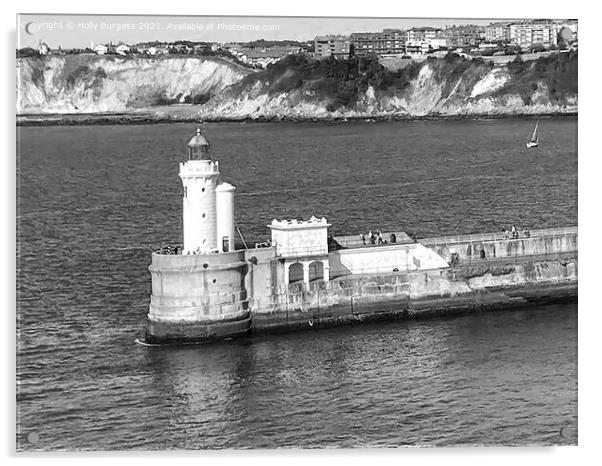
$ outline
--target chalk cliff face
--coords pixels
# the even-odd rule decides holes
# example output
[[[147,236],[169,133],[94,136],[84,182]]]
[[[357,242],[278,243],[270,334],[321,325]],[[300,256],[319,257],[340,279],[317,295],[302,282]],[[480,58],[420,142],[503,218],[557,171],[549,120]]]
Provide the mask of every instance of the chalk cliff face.
[[[519,62],[498,66],[479,60],[468,61],[458,58],[431,60],[412,64],[396,73],[386,70],[376,61],[329,61],[315,62],[303,57],[286,58],[266,71],[255,72],[219,58],[165,58],[155,59],[72,56],[21,59],[17,61],[17,114],[124,112],[144,110],[161,118],[186,119],[201,118],[219,120],[260,119],[405,118],[432,116],[442,116],[569,113],[577,111],[577,57],[564,54],[561,60],[543,59],[524,63]],[[175,103],[193,103],[184,107]]]
[[[17,113],[75,113],[120,112],[157,105],[188,102],[195,98],[205,100],[250,73],[248,69],[218,58],[166,58],[154,59],[101,57],[80,55],[21,59],[17,61]]]

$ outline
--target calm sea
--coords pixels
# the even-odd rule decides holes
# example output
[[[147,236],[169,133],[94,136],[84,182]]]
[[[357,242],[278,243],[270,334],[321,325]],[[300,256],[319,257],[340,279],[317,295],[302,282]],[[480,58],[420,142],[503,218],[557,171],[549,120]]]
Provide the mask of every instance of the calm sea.
[[[150,248],[181,240],[181,189],[177,164],[185,158],[185,145],[196,126],[189,124],[161,124],[140,126],[18,127],[19,242],[18,327],[18,447],[27,450],[391,446],[412,445],[474,445],[575,444],[577,436],[577,304],[547,306],[445,319],[360,326],[256,338],[198,347],[146,348],[133,342],[143,335],[150,290]],[[451,121],[315,123],[212,123],[205,126],[224,179],[237,185],[236,210],[237,222],[248,243],[269,239],[267,225],[273,218],[327,216],[335,235],[378,229],[410,231],[419,236],[494,231],[512,224],[534,228],[577,225],[577,118],[540,119],[541,148],[525,149],[535,121],[522,119]]]

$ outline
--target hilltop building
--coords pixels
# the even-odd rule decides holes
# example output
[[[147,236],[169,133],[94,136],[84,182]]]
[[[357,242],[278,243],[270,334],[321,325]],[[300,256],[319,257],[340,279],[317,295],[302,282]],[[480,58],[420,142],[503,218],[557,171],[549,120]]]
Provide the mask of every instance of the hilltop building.
[[[106,45],[102,44],[98,44],[93,47],[92,48],[96,54],[100,55],[104,55],[107,53],[109,49]]]
[[[115,52],[116,54],[124,56],[130,53],[130,48],[128,45],[124,44],[119,44],[119,45],[115,47]]]
[[[447,40],[443,33],[443,30],[431,27],[421,27],[407,30],[405,34],[406,38],[405,50],[408,55],[421,55],[429,53],[433,51],[447,48]]]
[[[441,37],[442,29],[431,27],[421,27],[417,28],[413,28],[406,31],[406,42],[429,42],[437,38]]]
[[[485,27],[485,40],[490,43],[499,42],[504,43],[509,42],[510,38],[510,31],[509,27],[510,23],[506,22],[494,22],[496,23],[491,23]]]
[[[537,20],[533,21],[526,21],[518,23],[509,24],[509,37],[510,43],[520,46],[522,48],[527,48],[535,44],[540,44],[547,47],[557,45],[557,31],[556,24],[550,20]]]
[[[385,29],[381,32],[369,32],[355,33],[351,34],[350,39],[353,49],[354,55],[367,55],[373,53],[382,56],[402,56],[405,52],[405,45],[406,39],[405,32],[400,29]]]
[[[442,35],[445,39],[447,49],[470,48],[477,47],[485,38],[485,28],[473,25],[461,25],[459,26],[455,26],[449,27],[443,30]]]
[[[329,35],[325,36],[317,36],[314,40],[314,58],[326,58],[333,56],[336,58],[348,58],[350,51],[350,42],[349,38],[345,36]]]
[[[558,37],[563,28],[568,28],[571,32],[569,42],[576,41],[578,25],[577,20],[561,20],[538,19],[516,22],[497,22],[486,25],[484,38],[486,42],[491,43],[512,44],[525,49],[537,44],[547,47],[552,47],[558,45]]]

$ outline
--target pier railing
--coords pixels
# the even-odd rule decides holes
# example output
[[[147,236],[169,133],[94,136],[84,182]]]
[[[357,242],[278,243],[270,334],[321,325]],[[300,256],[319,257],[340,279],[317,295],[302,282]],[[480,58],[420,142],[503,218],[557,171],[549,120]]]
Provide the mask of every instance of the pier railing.
[[[450,244],[459,243],[457,244],[505,240],[505,239],[512,240],[511,232],[504,233],[500,231],[492,233],[483,233],[456,235],[448,235],[436,237],[420,238],[416,240],[424,245]],[[520,239],[529,238],[571,235],[576,234],[578,230],[578,226],[571,226],[571,227],[540,229],[529,230],[529,236],[525,236],[524,231],[517,231],[519,237],[513,239]]]

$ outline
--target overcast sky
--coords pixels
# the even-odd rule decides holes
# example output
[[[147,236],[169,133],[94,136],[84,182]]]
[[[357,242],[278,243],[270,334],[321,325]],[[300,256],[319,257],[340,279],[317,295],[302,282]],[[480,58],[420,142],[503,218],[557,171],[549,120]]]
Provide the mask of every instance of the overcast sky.
[[[222,17],[200,16],[139,16],[117,15],[112,16],[90,15],[34,15],[28,14],[18,16],[18,47],[37,46],[40,40],[46,42],[50,47],[81,48],[94,44],[121,41],[132,44],[137,42],[157,40],[162,41],[186,40],[219,42],[248,41],[262,38],[268,40],[294,39],[302,41],[312,39],[317,35],[330,34],[349,34],[353,32],[379,31],[385,28],[397,28],[404,29],[420,26],[443,26],[455,24],[488,24],[492,19],[376,18],[329,18],[285,17]]]

